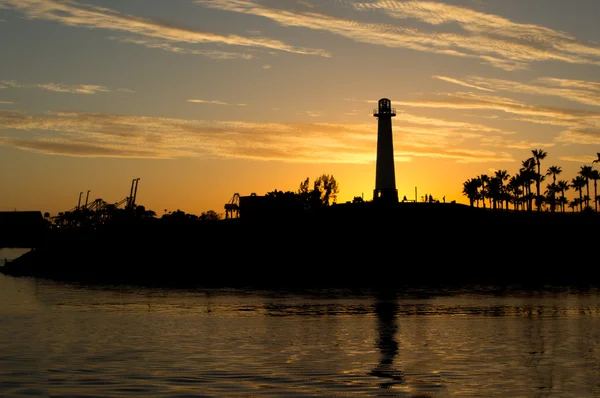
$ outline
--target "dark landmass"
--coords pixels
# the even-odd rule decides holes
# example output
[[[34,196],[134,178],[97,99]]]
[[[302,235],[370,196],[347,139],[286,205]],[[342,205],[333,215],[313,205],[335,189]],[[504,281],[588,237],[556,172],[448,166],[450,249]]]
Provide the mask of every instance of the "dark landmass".
[[[7,275],[30,276],[77,282],[192,287],[249,287],[282,288],[305,287],[351,288],[485,284],[494,285],[564,285],[593,286],[600,284],[597,249],[600,226],[600,218],[597,214],[532,212],[514,212],[476,208],[458,204],[424,203],[402,203],[382,207],[372,203],[330,205],[305,214],[275,213],[251,220],[237,219],[202,222],[168,222],[158,219],[124,219],[92,228],[48,230],[39,245],[1,270]]]

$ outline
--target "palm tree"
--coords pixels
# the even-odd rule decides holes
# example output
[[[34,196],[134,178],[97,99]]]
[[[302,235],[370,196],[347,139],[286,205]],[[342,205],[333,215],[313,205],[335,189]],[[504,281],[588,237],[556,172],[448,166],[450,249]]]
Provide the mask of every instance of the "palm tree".
[[[489,176],[487,174],[483,174],[478,177],[480,181],[480,188],[481,188],[480,192],[480,196],[482,200],[483,204],[483,208],[486,208],[485,201],[485,200],[488,195],[487,196],[488,187],[490,180]]]
[[[582,205],[583,201],[582,192],[583,188],[585,185],[585,179],[581,176],[577,176],[571,180],[571,187],[572,187],[578,192],[579,192],[578,204],[580,208],[580,211],[582,211]]]
[[[597,182],[600,178],[600,172],[597,170],[592,170],[590,174],[590,180],[591,178],[594,182],[594,197],[595,211],[598,212],[598,203],[597,186]]]
[[[572,209],[572,212],[575,212],[575,208],[581,205],[580,204],[579,198],[575,198],[575,199],[571,201],[568,203],[568,207]]]
[[[592,163],[600,163],[600,152],[598,152],[597,154],[597,158],[595,161],[594,159]]]
[[[520,170],[524,191],[528,206],[527,205],[527,210],[530,211],[532,210],[532,203],[531,184],[536,180],[537,180],[535,172],[535,160],[533,157],[522,161],[522,166],[523,166]]]
[[[478,190],[480,186],[480,182],[478,178],[472,178],[474,179],[469,179],[463,183],[463,189],[462,191],[463,195],[467,196],[470,202],[470,206],[473,207],[474,202],[478,199],[478,194],[479,196]]]
[[[565,211],[565,206],[564,206],[566,202],[565,193],[570,187],[569,182],[565,180],[559,180],[557,184],[558,189],[560,189],[561,193],[560,204],[561,202],[561,207],[563,214]]]
[[[490,199],[490,206],[495,210],[497,209],[497,205],[501,200],[501,193],[502,195],[501,184],[502,186],[500,179],[496,177],[491,177],[488,186],[488,196]]]
[[[523,192],[521,189],[522,184],[520,174],[518,174],[510,178],[507,187],[510,199],[512,202],[514,210],[518,210],[519,205],[521,202],[521,195]]]
[[[578,174],[585,179],[586,193],[587,200],[586,201],[586,207],[590,206],[589,205],[589,182],[591,175],[592,170],[593,172],[592,166],[581,166],[580,170]]]
[[[537,166],[536,184],[537,196],[539,199],[540,195],[541,172],[540,170],[541,166],[541,162],[548,154],[541,149],[532,150],[533,157]],[[541,209],[541,202],[538,198],[536,201],[537,209],[539,212]]]
[[[499,170],[495,171],[495,178],[498,179],[499,184],[500,206],[501,210],[503,208],[503,204],[505,200],[506,194],[504,185],[504,181],[508,180],[510,176],[507,170]],[[506,206],[508,210],[508,201],[506,201],[507,202]]]
[[[546,175],[552,175],[553,179],[553,184],[552,182],[553,189],[549,192],[551,192],[551,195],[549,199],[550,201],[551,207],[551,211],[554,212],[556,204],[555,200],[556,200],[555,194],[558,188],[556,186],[556,176],[560,174],[562,170],[560,166],[550,166],[547,171]]]

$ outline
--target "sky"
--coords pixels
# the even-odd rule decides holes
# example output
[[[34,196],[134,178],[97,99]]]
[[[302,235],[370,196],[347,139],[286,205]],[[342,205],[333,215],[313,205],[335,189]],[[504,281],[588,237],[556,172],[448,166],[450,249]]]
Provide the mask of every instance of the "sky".
[[[535,148],[547,152],[541,171],[555,164],[563,169],[558,179],[572,180],[583,165],[590,165],[600,150],[600,30],[597,26],[600,4],[597,0],[466,0],[444,1],[345,0],[0,0],[0,211],[37,210],[54,214],[74,208],[78,202],[100,198],[112,204],[129,196],[132,180],[138,178],[137,203],[160,214],[178,209],[195,215],[211,209],[221,213],[234,195],[264,194],[274,190],[295,191],[307,176],[312,181],[322,174],[332,174],[339,184],[338,204],[360,196],[373,199],[378,123],[372,112],[380,98],[389,98],[398,115],[392,119],[396,181],[399,197],[431,196],[468,204],[461,192],[465,180],[504,169],[513,176]]]

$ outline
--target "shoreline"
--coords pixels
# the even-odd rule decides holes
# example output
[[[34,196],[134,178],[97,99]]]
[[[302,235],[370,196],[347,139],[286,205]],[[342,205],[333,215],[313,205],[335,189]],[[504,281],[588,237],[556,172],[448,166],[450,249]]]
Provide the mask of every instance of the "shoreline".
[[[506,213],[449,204],[417,207],[403,204],[397,207],[334,206],[304,217],[252,220],[234,219],[200,223],[168,224],[146,220],[132,221],[106,225],[94,230],[56,231],[47,235],[42,244],[18,258],[0,271],[7,275],[41,277],[95,283],[222,287],[384,287],[425,284],[434,286],[440,284],[555,284],[594,285],[600,282],[600,271],[596,270],[594,249],[597,245],[600,219],[597,215],[533,214]]]

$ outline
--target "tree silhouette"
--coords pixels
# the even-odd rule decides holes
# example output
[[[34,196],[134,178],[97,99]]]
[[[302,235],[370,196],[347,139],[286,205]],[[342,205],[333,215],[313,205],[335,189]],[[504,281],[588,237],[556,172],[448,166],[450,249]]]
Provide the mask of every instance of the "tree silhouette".
[[[532,150],[533,157],[537,166],[536,183],[537,198],[536,199],[537,210],[540,211],[541,209],[540,188],[540,184],[542,179],[541,172],[541,162],[547,155],[547,153],[541,149]]]
[[[561,193],[560,204],[561,202],[561,207],[563,214],[565,211],[565,204],[568,204],[568,201],[565,196],[565,192],[570,188],[569,182],[565,180],[559,180],[557,184],[558,189],[560,189]]]
[[[532,202],[533,196],[531,192],[531,184],[537,180],[535,169],[535,160],[533,157],[522,161],[522,168],[520,169],[521,179],[523,184],[525,199],[527,202],[527,210],[530,211],[532,210]]]
[[[216,211],[212,210],[207,210],[209,211],[202,212],[200,216],[199,215],[198,220],[203,221],[217,221],[221,219],[221,217]]]
[[[532,211],[534,199],[536,208],[540,211],[548,206],[552,213],[556,212],[556,207],[560,205],[561,213],[565,212],[566,207],[577,208],[580,212],[597,213],[600,206],[600,199],[597,194],[597,188],[600,172],[593,169],[593,166],[582,166],[577,176],[570,181],[564,180],[557,181],[557,177],[563,173],[561,166],[553,165],[549,167],[544,175],[540,174],[541,162],[548,154],[541,149],[535,149],[531,151],[533,156],[522,161],[519,171],[511,178],[506,170],[498,170],[493,177],[482,174],[463,182],[462,194],[468,197],[470,206],[473,207],[481,198],[486,208],[486,199],[490,199],[490,207],[497,208],[498,202],[500,209],[504,208],[503,202],[507,203],[506,207],[508,211],[508,204],[513,204],[513,211],[523,210]],[[565,193],[572,187],[579,197],[570,202]],[[548,176],[552,176],[552,182],[546,185],[544,192],[540,192],[541,184]],[[590,192],[590,180],[594,181],[593,194],[594,207],[590,206],[591,197]],[[532,186],[535,182],[536,186],[536,193],[532,193]],[[599,158],[592,163],[600,163],[600,151]],[[504,183],[508,179],[508,183]]]
[[[519,206],[521,202],[521,195],[523,194],[523,190],[521,188],[523,184],[521,182],[521,175],[517,174],[516,176],[510,177],[509,181],[507,185],[507,190],[511,201],[513,205],[514,210],[518,210]]]
[[[571,183],[571,187],[575,189],[575,191],[579,192],[579,196],[577,204],[579,205],[580,211],[582,211],[583,198],[582,195],[583,188],[586,184],[585,179],[580,175],[572,179]]]
[[[506,207],[508,210],[508,205],[509,199],[503,182],[508,180],[510,176],[507,170],[497,170],[495,173],[495,177],[498,181],[499,185],[499,196],[500,206],[501,210],[503,207],[503,203],[506,202]]]
[[[313,191],[319,193],[319,198],[322,205],[328,206],[330,202],[335,203],[339,192],[339,187],[337,182],[332,175],[323,174],[316,179],[314,183],[314,187]]]
[[[477,178],[473,178],[468,180],[463,183],[463,188],[462,192],[469,200],[471,208],[477,199],[479,194],[478,190],[482,182]],[[478,208],[478,203],[477,206]]]
[[[594,202],[595,206],[594,206],[596,213],[598,210],[598,203],[597,186],[597,182],[600,178],[600,172],[597,170],[591,170],[589,178],[594,181]]]
[[[589,206],[589,181],[591,176],[592,170],[593,172],[592,166],[586,166],[588,165],[584,166],[581,166],[579,173],[579,175],[585,179],[586,193],[586,198],[587,196],[586,203],[586,207]]]
[[[483,203],[483,208],[486,208],[485,198],[486,199],[488,195],[487,193],[488,191],[488,186],[490,179],[488,175],[487,174],[483,174],[478,177],[480,182],[480,189],[479,196],[481,199]]]
[[[556,176],[560,174],[562,170],[560,166],[550,166],[547,171],[546,175],[550,175],[553,177],[553,181],[551,185],[550,191],[550,195],[549,199],[551,207],[551,211],[553,212],[555,211],[556,203],[556,198],[555,193],[557,192],[558,188],[556,185]]]

